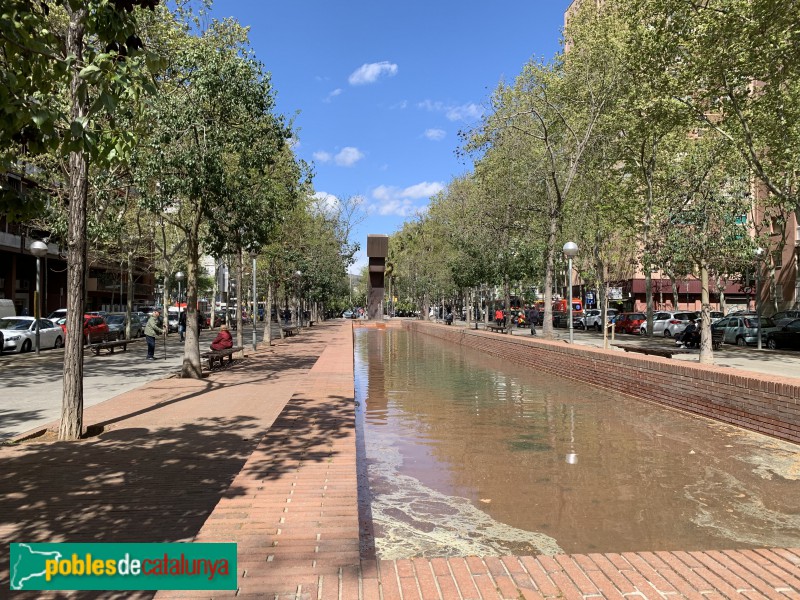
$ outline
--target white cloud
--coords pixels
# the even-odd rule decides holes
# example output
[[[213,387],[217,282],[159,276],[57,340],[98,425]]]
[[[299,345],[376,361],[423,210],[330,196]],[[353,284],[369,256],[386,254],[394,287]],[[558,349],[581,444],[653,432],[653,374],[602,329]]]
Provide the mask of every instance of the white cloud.
[[[398,70],[398,65],[386,61],[374,63],[366,63],[360,67],[349,76],[348,80],[351,85],[360,85],[374,83],[382,75],[394,76]]]
[[[340,206],[340,202],[337,196],[322,191],[314,193],[314,204],[319,213],[330,215],[335,215],[339,210]]]
[[[405,217],[427,211],[427,206],[416,206],[413,201],[425,198],[429,198],[444,189],[444,185],[439,182],[422,182],[405,188],[381,185],[372,190],[372,196],[377,202],[370,205],[369,210],[372,214],[376,213],[383,216],[392,215]]]
[[[447,119],[451,121],[462,121],[479,119],[484,115],[484,110],[479,104],[471,103],[460,105],[452,105],[446,104],[440,101],[432,101],[427,99],[418,103],[417,107],[421,109],[433,112],[444,112]]]
[[[433,129],[428,129],[424,132],[424,136],[428,139],[434,141],[440,141],[445,137],[446,133],[444,130],[440,129],[432,128]]]
[[[327,152],[323,151],[319,151],[312,154],[313,159],[321,163],[325,163],[329,162],[332,158],[331,154]]]
[[[336,165],[341,166],[350,167],[366,156],[357,148],[353,147],[344,147],[334,158]]]
[[[327,97],[322,101],[327,103],[331,102],[332,98],[341,95],[343,90],[341,88],[337,88],[330,92],[327,96]]]
[[[406,100],[402,100],[390,106],[390,109],[393,110],[397,109],[402,110],[406,109],[408,105],[408,101]]]
[[[473,103],[451,107],[447,109],[446,116],[450,121],[468,120],[475,120],[480,119],[483,115],[484,111],[482,107]]]
[[[291,149],[295,150],[300,148],[301,144],[301,143],[298,139],[294,137],[290,137],[287,141],[287,143]]]

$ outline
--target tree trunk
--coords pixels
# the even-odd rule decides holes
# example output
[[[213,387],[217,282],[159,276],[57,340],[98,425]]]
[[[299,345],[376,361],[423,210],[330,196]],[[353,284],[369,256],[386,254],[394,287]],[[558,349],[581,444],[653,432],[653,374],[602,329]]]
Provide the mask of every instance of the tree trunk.
[[[198,379],[202,378],[202,368],[200,359],[199,340],[199,332],[197,320],[197,309],[199,261],[200,257],[198,236],[200,223],[199,211],[192,224],[192,228],[186,240],[187,256],[187,302],[186,325],[183,362],[181,373],[181,377]]]
[[[69,154],[69,202],[67,252],[67,330],[72,333],[66,336],[64,359],[62,409],[58,436],[60,440],[76,440],[81,437],[83,429],[83,336],[84,294],[86,289],[87,211],[89,157],[84,150],[75,150]],[[83,63],[83,52],[84,24],[87,13],[85,7],[74,10],[67,3],[66,7],[69,17],[69,28],[67,38],[67,53],[75,58],[70,86],[71,112],[72,120],[86,117],[88,110],[88,101],[81,89],[82,83],[78,73]]]
[[[679,309],[679,288],[676,279],[670,277],[671,285],[673,296],[673,311],[677,311],[681,309]]]
[[[134,261],[133,252],[128,252],[127,261],[127,292],[126,315],[126,339],[131,339],[131,314],[133,310],[134,290]]]
[[[243,308],[245,305],[244,301],[243,276],[243,252],[240,248],[237,252],[236,283],[237,300],[236,321],[236,345],[243,348]]]
[[[214,279],[212,291],[212,302],[210,318],[210,327],[213,331],[216,325],[216,303],[217,295],[219,291],[218,287],[219,269],[216,259],[212,259],[214,260]]]
[[[271,315],[273,300],[273,285],[270,276],[270,271],[268,268],[266,273],[267,277],[267,296],[265,304],[264,317],[264,327],[263,340],[268,346],[272,346],[271,323]]]
[[[545,338],[551,339],[554,333],[552,321],[552,294],[557,235],[558,231],[558,220],[556,215],[551,214],[547,242],[545,280],[544,316],[543,320],[542,331]]]
[[[653,317],[654,309],[653,304],[652,281],[652,272],[648,269],[645,273],[646,311],[647,309],[647,336],[651,338],[653,337]]]
[[[711,332],[710,302],[709,285],[709,276],[707,263],[703,262],[700,267],[701,285],[701,341],[699,361],[702,364],[713,364],[713,352]]]

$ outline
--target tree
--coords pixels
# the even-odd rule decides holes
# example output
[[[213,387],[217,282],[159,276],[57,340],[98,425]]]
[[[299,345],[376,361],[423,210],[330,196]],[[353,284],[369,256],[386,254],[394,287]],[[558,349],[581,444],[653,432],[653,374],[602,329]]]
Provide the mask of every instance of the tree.
[[[18,164],[26,152],[33,154],[51,151],[67,161],[69,208],[67,235],[67,329],[73,332],[82,331],[86,266],[86,212],[90,163],[109,164],[129,154],[134,139],[132,132],[108,127],[105,118],[114,119],[119,100],[146,93],[150,88],[148,76],[158,65],[153,56],[145,53],[138,33],[142,7],[153,9],[158,0],[120,1],[98,0],[80,1],[74,0],[36,3],[25,0],[8,0],[0,24],[0,49],[5,86],[0,94],[0,145],[5,169]],[[66,339],[62,414],[59,439],[77,439],[82,435],[83,391],[83,337],[74,333]],[[14,215],[31,214],[23,198],[3,194],[4,208]]]

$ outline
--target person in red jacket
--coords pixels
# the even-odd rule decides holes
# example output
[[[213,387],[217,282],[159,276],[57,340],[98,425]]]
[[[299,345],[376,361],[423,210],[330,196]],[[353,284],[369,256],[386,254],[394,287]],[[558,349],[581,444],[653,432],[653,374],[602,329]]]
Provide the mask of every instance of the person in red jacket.
[[[212,350],[221,350],[233,347],[233,340],[227,324],[221,325],[219,333],[213,341],[210,346]]]

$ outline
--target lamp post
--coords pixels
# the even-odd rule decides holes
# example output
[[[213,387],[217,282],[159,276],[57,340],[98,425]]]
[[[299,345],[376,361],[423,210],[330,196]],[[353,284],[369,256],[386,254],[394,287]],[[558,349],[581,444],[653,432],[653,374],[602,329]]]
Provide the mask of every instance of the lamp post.
[[[764,252],[764,248],[758,247],[754,251],[756,262],[755,274],[756,284],[755,292],[756,296],[755,300],[756,304],[757,324],[757,349],[762,351],[762,340],[761,317],[760,285],[760,264],[761,258]]]
[[[563,247],[563,253],[568,259],[568,299],[567,297],[568,305],[569,343],[573,344],[573,317],[572,294],[572,258],[578,254],[578,246],[573,242],[566,242]]]
[[[252,339],[253,351],[255,352],[257,348],[257,333],[256,329],[257,325],[257,316],[258,312],[256,282],[256,259],[258,254],[255,250],[251,250],[250,255],[252,262],[252,289],[253,305],[252,318],[253,324]],[[269,319],[265,319],[265,327],[269,327],[270,325]],[[267,308],[265,305],[265,318]]]
[[[41,258],[45,256],[47,252],[47,246],[44,242],[38,241],[33,241],[30,246],[30,251],[36,258],[36,289],[34,303],[35,337],[35,351],[38,356],[40,350],[40,327],[39,320],[41,316]]]
[[[175,278],[178,283],[178,296],[177,300],[178,310],[178,328],[180,333],[181,301],[181,282],[185,279],[185,275],[183,271],[179,271],[175,274]],[[180,337],[183,338],[185,334],[185,330]],[[169,318],[167,313],[167,324]]]

